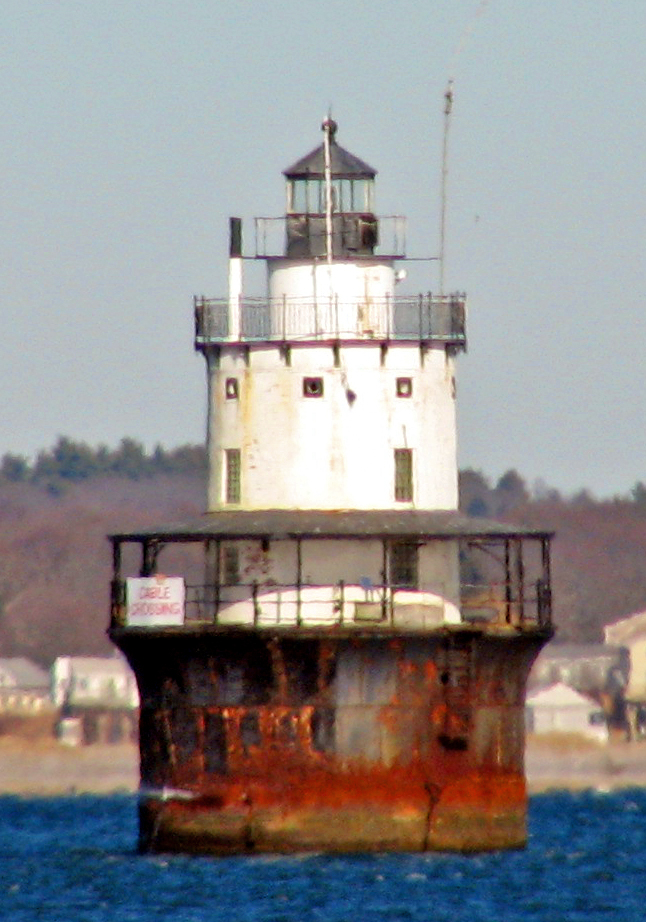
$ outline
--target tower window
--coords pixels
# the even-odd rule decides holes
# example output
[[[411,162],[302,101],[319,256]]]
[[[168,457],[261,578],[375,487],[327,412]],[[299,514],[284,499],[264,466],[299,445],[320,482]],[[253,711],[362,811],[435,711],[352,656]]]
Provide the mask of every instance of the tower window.
[[[227,503],[236,504],[240,502],[241,492],[241,457],[239,449],[225,449],[226,469],[225,494]]]
[[[323,397],[323,378],[319,377],[305,377],[303,380],[303,396],[308,397]]]
[[[237,585],[240,581],[239,558],[238,547],[234,545],[225,545],[223,549],[223,584],[227,586]]]
[[[225,388],[225,393],[226,399],[238,399],[239,394],[238,383],[238,379],[231,377],[226,379]]]
[[[397,397],[408,398],[412,396],[413,386],[411,377],[398,377],[396,380],[396,391]]]
[[[392,586],[397,588],[418,589],[418,548],[416,544],[399,543],[391,546],[390,551],[390,580]]]
[[[412,449],[394,449],[395,478],[394,488],[395,500],[399,502],[411,502],[413,499],[413,454]]]

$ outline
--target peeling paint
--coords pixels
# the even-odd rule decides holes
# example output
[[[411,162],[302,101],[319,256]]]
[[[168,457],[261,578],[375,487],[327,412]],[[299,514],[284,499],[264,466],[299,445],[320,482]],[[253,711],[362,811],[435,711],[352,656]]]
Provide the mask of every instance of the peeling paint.
[[[412,850],[455,848],[462,850],[519,846],[524,841],[526,799],[523,769],[523,691],[526,674],[545,637],[538,631],[502,638],[466,631],[448,647],[444,632],[381,641],[364,636],[289,637],[240,631],[206,632],[187,641],[158,632],[142,637],[122,629],[112,633],[139,677],[141,701],[141,847],[145,850],[181,850],[229,853],[263,850],[294,851],[305,847],[333,851],[393,848]],[[516,668],[501,700],[501,685],[491,678],[504,667],[512,649]],[[160,799],[146,794],[147,790],[188,791],[190,797]]]

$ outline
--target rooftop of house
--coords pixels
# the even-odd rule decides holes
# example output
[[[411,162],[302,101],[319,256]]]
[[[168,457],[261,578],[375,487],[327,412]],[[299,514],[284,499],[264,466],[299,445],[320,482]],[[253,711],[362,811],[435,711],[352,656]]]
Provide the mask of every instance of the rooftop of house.
[[[558,682],[548,687],[529,695],[526,700],[527,705],[533,707],[539,706],[558,707],[563,707],[586,706],[592,708],[599,708],[594,700],[576,691],[564,683]]]
[[[606,625],[604,631],[606,643],[619,645],[623,645],[639,636],[646,636],[646,611],[641,611]]]
[[[25,657],[11,657],[7,658],[0,658],[0,686],[18,688],[24,690],[32,689],[37,690],[45,690],[49,688],[50,681],[48,672]]]

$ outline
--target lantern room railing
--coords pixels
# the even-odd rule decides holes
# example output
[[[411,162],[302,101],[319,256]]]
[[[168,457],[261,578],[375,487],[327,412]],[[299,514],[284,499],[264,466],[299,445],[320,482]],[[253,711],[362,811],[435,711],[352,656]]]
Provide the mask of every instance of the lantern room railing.
[[[335,256],[350,258],[375,257],[398,259],[406,258],[406,217],[399,215],[381,215],[353,213],[333,213],[332,219],[333,252]],[[300,214],[293,213],[279,217],[255,217],[255,258],[262,259],[293,257],[323,257],[326,253],[326,220],[324,214]],[[307,245],[299,246],[299,237],[303,245],[307,239]]]
[[[466,298],[464,294],[434,295],[429,293],[415,297],[401,296],[360,300],[342,300],[337,297],[268,299],[243,297],[239,300],[194,298],[196,349],[213,343],[233,342],[249,342],[332,341],[336,340],[438,342],[466,349]]]

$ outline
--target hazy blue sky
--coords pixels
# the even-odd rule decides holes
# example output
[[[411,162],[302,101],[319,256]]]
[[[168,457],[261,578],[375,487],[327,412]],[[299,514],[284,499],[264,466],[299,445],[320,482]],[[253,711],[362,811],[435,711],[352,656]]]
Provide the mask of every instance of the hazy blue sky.
[[[151,445],[203,441],[206,381],[202,359],[192,352],[192,294],[225,295],[228,215],[243,216],[250,241],[253,215],[280,215],[285,205],[281,170],[320,142],[320,119],[330,105],[339,124],[339,142],[378,169],[377,211],[408,215],[408,255],[437,253],[443,94],[448,76],[455,76],[455,101],[450,137],[447,286],[469,294],[469,352],[459,362],[460,463],[496,477],[510,467],[568,492],[585,487],[602,496],[625,492],[646,474],[644,371],[646,79],[646,3],[642,0],[460,0],[340,2],[196,0],[6,0],[3,4],[1,242],[2,337],[0,451],[31,454],[63,434],[97,445],[132,435]],[[437,272],[430,263],[413,278],[424,289],[437,289]]]

